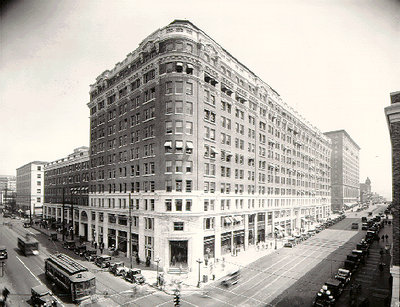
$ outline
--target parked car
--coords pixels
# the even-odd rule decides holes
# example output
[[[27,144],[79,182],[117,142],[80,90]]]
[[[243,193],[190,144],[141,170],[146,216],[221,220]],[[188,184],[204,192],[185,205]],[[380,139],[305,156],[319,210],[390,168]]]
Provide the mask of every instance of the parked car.
[[[87,248],[87,246],[85,245],[79,245],[81,246],[76,246],[74,249],[74,253],[82,257],[83,257],[85,252]]]
[[[351,228],[352,229],[358,229],[359,228],[359,224],[357,223],[352,223]]]
[[[86,260],[90,261],[94,261],[95,259],[96,253],[97,255],[97,250],[93,249],[86,249],[84,256]]]
[[[0,246],[0,260],[3,260],[8,258],[7,250],[5,246]]]
[[[117,261],[119,262],[114,262],[110,264],[109,269],[110,272],[117,276],[121,276],[125,275],[129,268],[125,266],[123,261]]]
[[[101,268],[108,268],[110,265],[112,258],[111,256],[107,255],[99,255],[95,260],[95,264]]]
[[[74,250],[76,245],[76,242],[74,241],[68,240],[64,242],[63,241],[62,246],[65,248],[70,250]]]
[[[32,225],[28,222],[24,222],[26,223],[23,223],[23,227],[26,228],[32,227],[30,226]]]
[[[342,293],[344,289],[344,283],[338,280],[334,279],[329,279],[325,284],[325,285],[332,294],[335,299],[339,297]]]
[[[141,274],[141,270],[136,268],[132,268],[134,269],[129,269],[123,276],[124,279],[132,283],[137,283],[141,284],[145,282],[146,281],[144,276]]]
[[[334,278],[346,284],[350,281],[351,277],[352,274],[351,274],[350,270],[343,268],[339,268],[337,273]]]

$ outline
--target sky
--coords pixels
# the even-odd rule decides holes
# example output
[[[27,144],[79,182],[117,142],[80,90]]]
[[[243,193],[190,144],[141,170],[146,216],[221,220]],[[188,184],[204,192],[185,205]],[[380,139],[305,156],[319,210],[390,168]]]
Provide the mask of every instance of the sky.
[[[112,68],[138,46],[147,36],[176,19],[187,19],[201,29],[243,64],[280,94],[282,99],[322,132],[345,129],[360,148],[360,182],[371,179],[373,191],[391,199],[392,182],[391,165],[391,146],[384,108],[390,105],[390,92],[400,91],[400,2],[396,0],[245,0],[202,0],[139,1],[133,0],[72,0],[64,1],[43,0],[3,1],[0,17],[0,175],[16,175],[16,169],[32,161],[52,161],[65,157],[78,147],[89,146],[89,87],[102,72]]]

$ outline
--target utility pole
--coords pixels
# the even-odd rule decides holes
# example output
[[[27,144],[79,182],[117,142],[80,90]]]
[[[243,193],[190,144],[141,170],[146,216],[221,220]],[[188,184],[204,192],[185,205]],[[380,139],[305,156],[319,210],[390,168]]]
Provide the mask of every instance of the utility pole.
[[[131,236],[132,228],[132,219],[131,212],[132,208],[131,197],[131,193],[129,193],[129,200],[128,198],[129,204],[129,213],[128,211],[129,217],[129,226],[128,243],[129,244],[128,248],[130,260],[130,267],[132,270],[132,234]]]

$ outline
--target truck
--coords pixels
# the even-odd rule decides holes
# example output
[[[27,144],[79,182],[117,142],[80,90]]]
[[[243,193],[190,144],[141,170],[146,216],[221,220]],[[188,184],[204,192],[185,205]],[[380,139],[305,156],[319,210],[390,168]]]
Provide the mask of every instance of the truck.
[[[24,237],[26,238],[18,237],[18,247],[22,253],[26,256],[33,255],[38,255],[39,253],[39,241],[36,240],[36,239],[29,236]]]

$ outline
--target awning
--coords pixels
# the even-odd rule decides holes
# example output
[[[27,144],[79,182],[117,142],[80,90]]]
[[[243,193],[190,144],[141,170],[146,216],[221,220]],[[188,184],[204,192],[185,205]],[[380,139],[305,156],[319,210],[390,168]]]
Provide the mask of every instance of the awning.
[[[190,149],[193,149],[194,147],[193,143],[188,141],[186,143],[186,147]]]
[[[237,222],[239,222],[243,221],[243,217],[239,215],[233,217],[235,218]]]
[[[233,155],[230,151],[226,151],[226,156],[232,156]]]
[[[177,61],[176,66],[178,66],[182,67],[183,65],[183,63],[182,62],[178,62]]]
[[[189,64],[187,64],[187,69],[193,70],[194,69],[193,65]]]
[[[176,148],[183,148],[183,141],[176,141]]]
[[[167,141],[164,143],[164,147],[167,147],[172,148],[172,141]]]
[[[215,154],[216,154],[220,153],[213,147],[211,147],[211,152]]]
[[[224,221],[226,222],[224,223],[230,224],[234,223],[233,222],[232,218],[230,217],[225,217]]]

